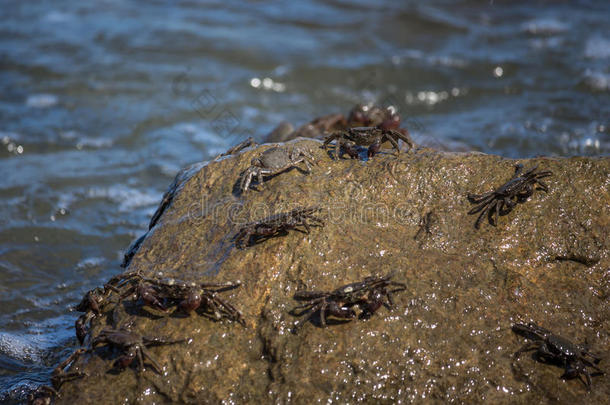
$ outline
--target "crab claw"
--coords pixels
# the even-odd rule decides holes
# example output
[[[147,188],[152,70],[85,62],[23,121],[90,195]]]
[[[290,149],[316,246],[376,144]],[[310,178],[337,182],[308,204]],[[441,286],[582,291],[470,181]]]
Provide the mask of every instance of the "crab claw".
[[[193,291],[185,297],[179,304],[180,309],[187,313],[189,313],[197,309],[201,304],[202,298],[200,292]]]
[[[155,289],[154,288],[143,283],[140,283],[137,288],[137,294],[147,305],[165,312],[167,309],[159,299],[157,298]]]

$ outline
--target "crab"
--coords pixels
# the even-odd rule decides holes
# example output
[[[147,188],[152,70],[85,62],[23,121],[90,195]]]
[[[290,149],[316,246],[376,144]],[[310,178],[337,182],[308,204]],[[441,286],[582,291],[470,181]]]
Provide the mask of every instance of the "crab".
[[[183,311],[188,314],[200,308],[204,309],[203,313],[218,321],[224,318],[246,325],[241,312],[227,302],[218,297],[217,293],[239,287],[241,283],[201,283],[187,282],[170,278],[164,279],[158,279],[144,278],[138,274],[131,277],[132,283],[122,293],[122,299],[134,293],[147,305],[165,312],[169,309],[165,303],[176,304]]]
[[[367,277],[362,281],[345,285],[330,292],[310,291],[297,292],[294,297],[295,300],[307,300],[305,304],[295,307],[291,312],[296,316],[305,316],[302,320],[295,322],[293,331],[295,332],[317,312],[319,312],[321,327],[327,327],[326,319],[329,315],[342,320],[351,320],[357,315],[353,308],[357,306],[361,311],[360,318],[366,318],[372,316],[381,306],[385,306],[389,309],[393,308],[392,294],[406,289],[406,285],[402,283],[391,281],[393,274],[391,273],[383,277],[375,276]]]
[[[373,105],[360,105],[353,107],[348,116],[347,123],[349,127],[365,127],[378,126],[383,129],[394,129],[402,132],[407,130],[404,129],[399,129],[400,123],[400,118],[394,106],[381,107]]]
[[[548,193],[548,187],[541,179],[552,176],[553,172],[549,171],[536,172],[538,165],[523,173],[523,164],[517,164],[515,167],[515,172],[509,181],[493,191],[478,195],[472,194],[468,194],[468,200],[472,203],[477,205],[467,213],[470,215],[481,212],[475,223],[475,228],[479,229],[481,221],[487,213],[490,225],[496,226],[499,217],[510,213],[517,203],[523,203],[534,193],[535,187]]]
[[[585,379],[584,383],[588,390],[590,390],[591,384],[591,375],[597,375],[606,374],[601,369],[597,367],[601,359],[588,351],[588,349],[580,345],[575,344],[570,341],[555,334],[549,330],[541,327],[533,323],[523,324],[517,323],[512,326],[512,331],[533,341],[520,348],[514,355],[514,359],[518,359],[519,355],[524,352],[536,350],[536,354],[538,358],[558,364],[564,367],[565,371],[561,378],[575,378],[584,375]],[[596,372],[592,374],[587,368],[593,368]]]
[[[147,346],[181,343],[187,339],[171,340],[160,338],[153,338],[142,336],[134,332],[131,332],[124,328],[118,329],[104,329],[92,340],[92,348],[94,349],[101,345],[108,345],[120,350],[122,354],[116,359],[113,366],[122,370],[129,366],[137,356],[140,370],[144,370],[144,359],[148,360],[157,373],[161,375],[161,368],[158,363],[147,350]]]
[[[242,248],[256,244],[261,238],[267,239],[275,236],[287,234],[287,230],[296,229],[300,226],[304,227],[306,233],[310,233],[311,226],[324,226],[324,221],[313,214],[322,210],[320,207],[312,207],[306,208],[300,207],[287,212],[272,215],[261,220],[249,223],[243,226],[238,232],[233,239],[237,248]]]
[[[263,186],[264,176],[271,176],[276,175],[295,167],[301,171],[307,173],[311,172],[314,159],[310,152],[297,146],[291,147],[273,147],[266,150],[259,156],[252,159],[251,166],[243,172],[240,187],[243,193],[249,189],[253,177],[257,177],[259,185]],[[308,170],[305,171],[297,165],[304,162]]]
[[[380,125],[376,127],[358,127],[350,128],[345,131],[341,131],[335,132],[327,137],[322,146],[325,150],[328,144],[336,139],[335,158],[341,158],[344,152],[348,154],[352,159],[360,157],[356,145],[365,146],[369,146],[367,154],[369,158],[374,156],[380,150],[381,146],[384,142],[389,141],[399,154],[400,150],[398,144],[399,139],[404,141],[411,150],[415,146],[409,135],[407,130],[400,131],[385,128]]]
[[[54,370],[52,374],[51,381],[55,388],[59,389],[64,382],[84,377],[86,373],[77,370],[68,372],[65,371],[66,367],[75,362],[83,353],[87,352],[87,350],[83,348],[80,348],[75,350],[72,354],[58,365]]]
[[[114,287],[108,284],[102,288],[96,288],[87,292],[78,305],[74,309],[80,312],[85,312],[75,321],[75,330],[77,338],[82,346],[89,331],[89,325],[91,320],[97,316],[101,315],[105,306],[110,303],[109,302],[110,293],[119,291]]]
[[[81,348],[76,350],[66,359],[57,366],[53,371],[51,378],[52,386],[42,385],[38,387],[28,395],[28,404],[33,405],[50,405],[59,395],[58,391],[64,382],[84,377],[86,373],[76,370],[77,371],[66,372],[65,368],[75,361],[80,356],[88,350]]]

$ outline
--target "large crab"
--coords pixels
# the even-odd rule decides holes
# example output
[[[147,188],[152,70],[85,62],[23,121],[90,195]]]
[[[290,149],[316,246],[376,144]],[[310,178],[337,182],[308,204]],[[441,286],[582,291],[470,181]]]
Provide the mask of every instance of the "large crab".
[[[297,316],[305,316],[302,320],[296,322],[293,331],[295,332],[318,311],[319,313],[321,326],[326,328],[326,319],[329,315],[344,320],[351,320],[357,315],[353,308],[356,306],[362,311],[360,317],[368,317],[372,315],[383,305],[390,309],[393,307],[392,294],[406,289],[405,284],[392,281],[393,273],[382,277],[374,276],[367,277],[362,281],[345,285],[330,292],[310,291],[300,291],[295,294],[294,299],[308,301],[304,304],[296,307],[291,312]]]
[[[267,239],[274,236],[287,234],[288,230],[295,229],[300,226],[304,227],[306,234],[310,232],[311,226],[324,226],[324,221],[313,214],[321,210],[321,207],[314,207],[304,208],[300,207],[291,211],[272,215],[261,220],[249,223],[243,226],[238,232],[233,239],[237,248],[242,248],[253,245],[262,239]]]
[[[158,363],[147,350],[147,346],[181,343],[187,339],[174,340],[170,340],[162,338],[152,338],[139,335],[124,328],[118,329],[104,329],[93,339],[92,344],[93,349],[101,345],[108,345],[120,350],[121,354],[117,359],[113,365],[119,369],[123,369],[129,366],[137,356],[140,371],[144,369],[144,359],[148,360],[156,372],[161,374],[161,368]]]
[[[398,140],[404,141],[410,148],[414,148],[414,144],[406,129],[400,131],[392,129],[387,129],[380,125],[375,127],[358,127],[350,128],[345,131],[334,132],[326,138],[322,146],[324,149],[331,141],[336,140],[335,153],[336,158],[342,157],[344,152],[348,154],[351,158],[358,158],[359,156],[357,145],[364,146],[369,146],[367,154],[369,158],[374,156],[380,150],[381,146],[384,142],[389,141],[398,154],[400,151],[398,144]]]
[[[259,185],[263,185],[264,176],[274,176],[294,167],[302,171],[304,170],[297,165],[304,162],[308,170],[304,173],[310,173],[314,159],[310,152],[297,146],[285,147],[273,147],[266,150],[259,156],[252,159],[251,166],[243,172],[240,187],[243,193],[248,190],[253,178],[257,177]]]
[[[123,290],[122,297],[126,297],[134,293],[147,305],[162,311],[167,311],[169,305],[176,305],[187,314],[200,308],[200,313],[219,321],[224,318],[246,324],[240,311],[219,297],[217,293],[239,287],[241,283],[201,283],[187,282],[170,278],[160,279],[145,278],[137,274],[130,277],[126,282],[130,282],[129,286]]]
[[[478,205],[468,212],[469,215],[475,214],[481,212],[475,223],[475,228],[479,228],[484,216],[487,214],[490,225],[496,226],[498,217],[509,214],[517,203],[523,203],[531,196],[536,188],[548,192],[548,187],[541,179],[548,177],[552,175],[552,171],[546,171],[536,172],[538,166],[535,166],[523,174],[523,164],[519,164],[515,166],[515,172],[509,181],[493,191],[478,195],[472,194],[468,194],[468,198],[470,202]]]
[[[541,327],[533,323],[523,324],[517,323],[512,326],[512,331],[533,341],[520,348],[514,355],[515,359],[518,359],[519,355],[524,352],[536,350],[537,357],[545,361],[549,361],[560,365],[564,367],[565,371],[561,378],[575,378],[584,375],[585,379],[584,383],[588,390],[591,386],[591,377],[592,373],[589,372],[588,367],[597,371],[593,375],[604,374],[604,372],[596,366],[600,362],[600,358],[590,353],[587,348],[573,343],[572,342],[553,333],[549,330]]]

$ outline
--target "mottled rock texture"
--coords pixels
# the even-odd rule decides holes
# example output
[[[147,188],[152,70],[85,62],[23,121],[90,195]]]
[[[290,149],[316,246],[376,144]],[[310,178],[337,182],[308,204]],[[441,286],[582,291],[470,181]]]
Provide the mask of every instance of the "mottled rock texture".
[[[318,162],[309,176],[295,169],[265,180],[264,186],[240,194],[238,179],[253,157],[272,145],[265,145],[188,170],[178,176],[171,195],[165,196],[163,211],[134,254],[127,271],[199,282],[241,281],[241,287],[221,294],[243,312],[247,326],[197,315],[166,314],[129,300],[93,320],[92,335],[130,314],[135,320],[131,330],[147,335],[191,339],[185,343],[150,348],[165,372],[160,376],[149,367],[139,374],[133,366],[121,372],[109,371],[117,353],[102,347],[81,357],[71,368],[85,371],[89,376],[63,384],[58,403],[305,403],[326,402],[407,403],[436,402],[479,403],[604,403],[610,396],[610,375],[595,376],[590,394],[579,380],[562,380],[562,368],[539,362],[527,353],[514,362],[512,356],[526,341],[511,331],[511,323],[532,321],[576,342],[588,341],[592,351],[603,357],[600,367],[610,372],[610,265],[609,254],[610,160],[606,158],[537,158],[517,161],[484,154],[443,153],[424,148],[398,157],[387,150],[367,161],[331,159],[318,140],[300,139],[293,143],[311,149]],[[332,323],[325,329],[308,322],[296,334],[290,333],[296,318],[288,312],[298,304],[292,297],[298,289],[331,290],[371,275],[382,275],[395,271],[394,281],[406,283],[406,290],[394,295],[395,309],[381,308],[371,319]],[[473,228],[477,215],[466,215],[473,206],[466,198],[468,192],[481,193],[496,189],[513,175],[515,162],[555,173],[545,180],[550,192],[539,191],[499,220],[496,228],[484,221],[480,230]],[[243,223],[301,206],[321,205],[327,226],[313,229],[310,234],[294,231],[239,251],[231,240]]]

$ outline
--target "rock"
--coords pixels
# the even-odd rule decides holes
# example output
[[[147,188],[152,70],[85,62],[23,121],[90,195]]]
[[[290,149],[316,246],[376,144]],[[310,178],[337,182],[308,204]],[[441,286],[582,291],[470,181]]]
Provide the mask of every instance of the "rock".
[[[511,331],[512,323],[533,321],[575,342],[588,341],[592,351],[605,357],[598,366],[609,371],[607,349],[610,345],[609,206],[610,160],[606,158],[542,158],[518,160],[526,169],[536,165],[555,174],[546,180],[550,192],[538,191],[491,227],[485,220],[479,230],[473,228],[477,215],[466,215],[473,206],[466,198],[467,192],[481,193],[495,189],[511,178],[517,161],[478,153],[446,153],[424,148],[408,154],[380,153],[370,160],[331,160],[318,141],[300,138],[294,143],[311,149],[318,162],[310,176],[294,169],[268,179],[259,191],[239,192],[239,175],[268,144],[200,166],[179,175],[161,213],[135,253],[126,271],[200,282],[241,282],[241,287],[221,293],[222,299],[240,309],[246,320],[245,328],[235,322],[217,321],[195,314],[165,313],[128,300],[92,320],[91,336],[131,315],[135,332],[172,339],[190,338],[188,342],[149,348],[164,370],[161,376],[148,367],[139,374],[134,366],[121,372],[109,371],[118,353],[101,347],[77,360],[71,369],[85,371],[87,377],[66,382],[61,388],[58,403],[221,403],[399,402],[516,403],[604,403],[610,395],[609,375],[594,376],[590,394],[579,380],[562,380],[562,368],[536,361],[526,353],[515,361],[512,356],[526,341]],[[369,319],[335,323],[323,328],[308,322],[295,334],[290,332],[297,318],[288,312],[298,304],[292,297],[298,289],[330,290],[372,275],[385,275],[394,270],[394,281],[406,283],[407,289],[394,295],[394,310],[382,307]],[[327,225],[311,229],[310,235],[295,230],[244,249],[236,249],[232,240],[241,224],[300,206],[321,205]]]
[[[317,118],[299,127],[295,130],[293,126],[289,122],[283,121],[265,137],[265,142],[286,142],[300,137],[311,138],[323,138],[327,133],[339,130],[343,130],[347,128],[348,124],[345,120],[344,116],[340,114],[333,114]]]

